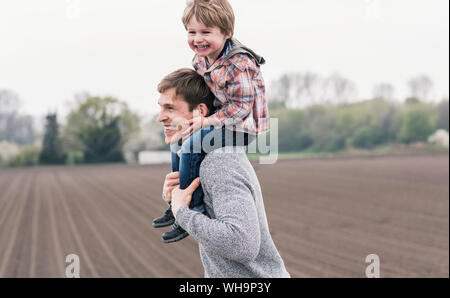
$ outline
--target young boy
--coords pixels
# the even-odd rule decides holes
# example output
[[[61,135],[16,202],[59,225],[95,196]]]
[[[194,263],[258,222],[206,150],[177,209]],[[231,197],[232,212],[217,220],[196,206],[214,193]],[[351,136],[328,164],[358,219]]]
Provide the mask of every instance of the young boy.
[[[186,8],[182,20],[188,34],[188,42],[190,47],[196,54],[193,60],[194,69],[202,76],[216,98],[214,104],[216,111],[211,117],[196,116],[190,123],[190,127],[183,132],[183,143],[176,143],[171,146],[173,172],[179,172],[181,189],[187,188],[199,175],[200,164],[207,153],[202,146],[199,151],[196,145],[202,142],[206,135],[213,133],[213,141],[207,145],[220,146],[246,146],[255,140],[257,135],[268,132],[268,119],[269,119],[265,97],[265,87],[259,65],[265,64],[265,60],[233,38],[235,17],[231,6],[227,0],[190,0]],[[187,232],[175,223],[173,229],[163,234],[163,242],[169,243],[181,240],[188,236]],[[190,209],[206,214],[206,210],[203,201],[204,194],[201,186],[193,193]],[[153,221],[154,227],[163,227],[171,225],[175,222],[170,206],[164,216]]]

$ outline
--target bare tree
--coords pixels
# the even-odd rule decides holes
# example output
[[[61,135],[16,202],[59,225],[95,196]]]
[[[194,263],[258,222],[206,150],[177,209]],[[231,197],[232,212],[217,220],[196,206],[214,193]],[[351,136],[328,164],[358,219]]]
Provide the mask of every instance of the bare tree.
[[[322,103],[336,104],[349,102],[356,99],[357,93],[356,85],[351,81],[335,73],[326,79],[321,76],[311,72],[304,72],[302,73],[292,73],[284,75],[272,83],[270,92],[268,92],[268,98],[275,102],[280,100],[286,102],[291,107],[300,108]]]
[[[10,90],[0,89],[0,115],[6,114],[10,114],[18,111],[18,110],[20,106],[20,100],[18,96],[18,95],[11,91]]]
[[[11,91],[2,89],[0,91],[0,140],[6,140],[10,141],[12,132],[11,127],[15,120],[17,116],[17,111],[20,105],[20,101],[17,95]]]
[[[287,103],[290,99],[290,95],[292,76],[289,74],[284,74],[283,76],[276,80],[272,82],[269,88],[267,88],[267,95],[269,102],[274,103]]]
[[[21,144],[29,144],[33,143],[35,136],[33,128],[33,118],[30,116],[19,115],[18,111],[20,106],[20,99],[14,92],[2,89],[0,92],[0,141],[3,140],[10,142]]]
[[[277,80],[272,83],[270,90],[268,90],[268,99],[274,102],[285,102],[288,106],[296,108],[305,107],[316,103],[320,100],[322,91],[322,78],[316,74],[309,72],[303,73],[293,73],[285,74]]]
[[[393,85],[392,85],[388,83],[382,83],[375,85],[373,89],[373,97],[375,98],[379,98],[387,100],[392,100],[394,96],[394,92],[395,92]]]
[[[332,103],[339,104],[347,103],[353,101],[356,99],[357,93],[357,89],[355,84],[350,80],[345,78],[338,74],[333,74],[324,81],[324,101],[328,103]]]
[[[409,88],[411,97],[414,97],[425,102],[429,101],[431,98],[433,87],[433,83],[431,79],[426,75],[422,75],[411,79],[408,83]]]
[[[304,73],[296,74],[295,81],[294,97],[291,103],[295,106],[303,107],[308,105],[312,105],[318,103],[320,99],[322,92],[322,78],[316,74],[309,72]]]

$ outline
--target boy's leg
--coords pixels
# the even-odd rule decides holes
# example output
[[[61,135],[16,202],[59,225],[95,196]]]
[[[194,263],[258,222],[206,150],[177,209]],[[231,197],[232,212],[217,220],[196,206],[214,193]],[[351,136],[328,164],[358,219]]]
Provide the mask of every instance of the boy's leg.
[[[200,166],[206,155],[202,147],[203,138],[215,128],[210,128],[202,129],[197,131],[187,140],[182,144],[182,153],[180,161],[180,189],[187,189],[195,179],[199,177]],[[192,196],[192,200],[190,205],[190,209],[203,213],[207,212],[206,211],[203,200],[204,196],[201,184],[195,191]]]
[[[203,148],[206,154],[218,149],[226,147],[246,147],[252,143],[256,140],[257,136],[242,132],[232,131],[233,127],[227,128],[223,127],[220,129],[216,129],[210,132],[207,137],[204,138],[203,143]]]
[[[196,132],[187,140],[183,144],[181,150],[181,156],[179,165],[180,189],[186,189],[199,175],[200,166],[206,154],[202,149],[202,140],[213,128],[208,129],[203,129]],[[166,243],[170,243],[182,240],[189,235],[189,234],[175,222],[173,229],[163,234],[163,241]],[[203,201],[204,197],[203,189],[202,189],[201,184],[195,191],[192,196],[192,199],[189,208],[200,213],[206,213],[206,209]]]
[[[175,219],[171,209],[171,202],[168,203],[169,207],[165,212],[163,216],[154,220],[153,223],[153,227],[156,228],[161,228],[173,225],[175,223]],[[178,172],[179,170],[179,165],[180,159],[178,155],[178,151],[181,150],[181,146],[177,143],[171,145],[172,165],[172,172]]]
[[[170,146],[171,153],[172,171],[173,172],[178,172],[179,170],[180,160],[180,156],[179,158],[178,153],[181,149],[181,145],[179,143],[175,143]]]
[[[234,130],[228,129],[224,127],[222,129],[222,146],[245,147],[246,147],[254,141],[256,140],[256,136],[246,133],[242,132],[238,132]]]

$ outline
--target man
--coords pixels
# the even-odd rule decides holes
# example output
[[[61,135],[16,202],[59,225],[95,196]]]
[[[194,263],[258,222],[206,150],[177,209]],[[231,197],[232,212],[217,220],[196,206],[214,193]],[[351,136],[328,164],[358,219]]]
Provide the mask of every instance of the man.
[[[246,156],[244,147],[237,147],[235,153],[225,153],[225,150],[219,149],[208,153],[201,165],[200,172],[200,178],[195,180],[187,189],[181,190],[179,186],[178,173],[170,173],[166,178],[163,189],[164,196],[167,201],[171,201],[173,214],[177,223],[198,241],[201,258],[205,271],[205,277],[216,278],[270,278],[291,277],[286,270],[283,261],[272,240],[269,230],[260,186],[254,170]],[[181,129],[180,125],[180,119],[186,122],[194,118],[194,109],[206,117],[212,113],[212,102],[192,102],[205,97],[203,92],[210,92],[202,77],[192,70],[188,69],[181,69],[164,78],[160,85],[161,96],[159,100],[161,110],[158,120],[164,125],[165,141],[170,144],[178,140]],[[205,195],[204,201],[209,217],[201,213],[188,209],[194,192],[200,185],[200,181]],[[189,82],[196,88],[186,88]],[[193,90],[199,93],[197,97],[192,94]]]

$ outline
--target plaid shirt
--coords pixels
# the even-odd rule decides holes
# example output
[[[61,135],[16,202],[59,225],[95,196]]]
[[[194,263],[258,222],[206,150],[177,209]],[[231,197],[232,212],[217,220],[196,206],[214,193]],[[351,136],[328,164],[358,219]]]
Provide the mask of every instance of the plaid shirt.
[[[233,126],[232,130],[256,135],[264,133],[269,130],[268,123],[269,118],[265,96],[265,84],[259,66],[251,56],[244,53],[238,53],[230,57],[226,54],[217,60],[214,64],[208,67],[205,58],[195,56],[193,62],[194,69],[204,78],[207,84],[216,97],[214,104],[217,109],[216,113],[207,119],[215,126],[220,127],[224,126],[229,127]]]

